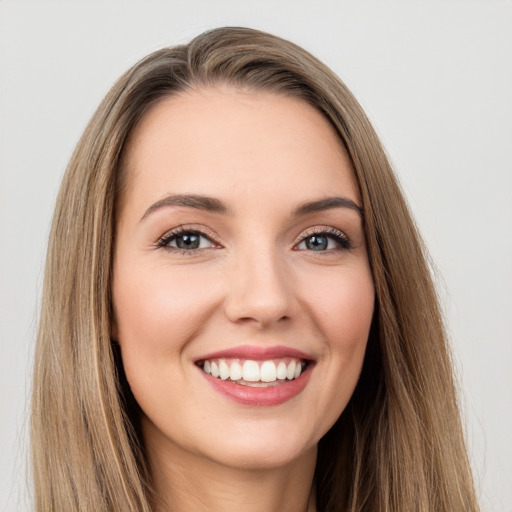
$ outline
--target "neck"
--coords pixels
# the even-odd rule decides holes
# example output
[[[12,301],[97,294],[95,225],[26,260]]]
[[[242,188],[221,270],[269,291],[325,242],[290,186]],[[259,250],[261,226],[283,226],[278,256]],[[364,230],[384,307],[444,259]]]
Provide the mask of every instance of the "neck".
[[[149,442],[146,446],[155,494],[154,507],[155,512],[184,512],[192,510],[207,510],[211,512],[262,512],[312,512],[316,511],[313,482],[316,459],[316,447],[309,450],[290,463],[279,467],[264,468],[232,467],[189,453],[175,445],[163,447],[161,443],[153,444]]]

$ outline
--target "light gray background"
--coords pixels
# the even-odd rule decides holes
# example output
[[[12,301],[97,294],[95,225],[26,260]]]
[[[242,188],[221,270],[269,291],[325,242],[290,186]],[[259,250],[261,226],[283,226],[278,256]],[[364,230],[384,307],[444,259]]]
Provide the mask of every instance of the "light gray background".
[[[331,66],[352,89],[369,114],[387,147],[438,269],[438,282],[452,339],[470,450],[483,511],[512,512],[512,230],[512,2],[503,0],[459,1],[265,1],[191,0],[176,2],[34,2],[0,1],[0,453],[0,511],[29,510],[30,497],[26,487],[27,427],[31,364],[47,234],[58,185],[71,152],[91,114],[115,79],[140,57],[162,46],[187,41],[202,30],[222,25],[244,25],[270,31],[303,45]]]

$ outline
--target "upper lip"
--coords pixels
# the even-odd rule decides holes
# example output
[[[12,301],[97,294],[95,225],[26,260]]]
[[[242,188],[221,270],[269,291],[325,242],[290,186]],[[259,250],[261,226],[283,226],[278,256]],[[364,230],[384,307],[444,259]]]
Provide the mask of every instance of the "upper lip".
[[[291,347],[281,346],[274,346],[266,347],[250,345],[242,345],[240,346],[234,347],[209,353],[196,359],[196,362],[207,360],[226,358],[253,360],[263,360],[276,359],[288,357],[310,361],[314,359],[311,355]]]

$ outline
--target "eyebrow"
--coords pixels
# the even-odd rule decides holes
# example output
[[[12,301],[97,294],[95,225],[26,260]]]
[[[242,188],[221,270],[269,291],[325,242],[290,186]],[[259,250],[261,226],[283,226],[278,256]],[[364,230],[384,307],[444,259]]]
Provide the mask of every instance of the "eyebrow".
[[[291,215],[295,217],[318,212],[334,208],[348,208],[354,210],[363,218],[364,214],[363,208],[350,199],[343,197],[331,197],[323,199],[304,203],[295,208]]]
[[[224,214],[230,213],[230,210],[218,199],[212,197],[190,194],[173,194],[165,197],[152,204],[145,212],[141,219],[141,222],[152,213],[162,208],[177,206],[192,208],[215,213]]]
[[[187,194],[173,194],[165,197],[152,204],[145,212],[140,221],[144,219],[154,212],[162,208],[178,206],[192,208],[220,214],[227,214],[232,212],[223,202],[215,198],[201,195]],[[363,218],[363,208],[350,199],[343,197],[331,197],[304,203],[295,208],[292,213],[292,217],[296,217],[327,210],[335,208],[348,208],[354,210]]]

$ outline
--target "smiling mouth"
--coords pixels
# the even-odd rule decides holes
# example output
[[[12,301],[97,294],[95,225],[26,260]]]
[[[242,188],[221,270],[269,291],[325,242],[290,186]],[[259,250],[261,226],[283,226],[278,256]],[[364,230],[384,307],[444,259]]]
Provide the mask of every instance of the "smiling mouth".
[[[277,359],[265,360],[261,360],[222,358],[216,358],[203,360],[196,363],[206,374],[223,381],[230,381],[237,384],[252,387],[269,387],[278,386],[296,379],[304,372],[308,365],[308,361],[298,358],[286,357]]]

